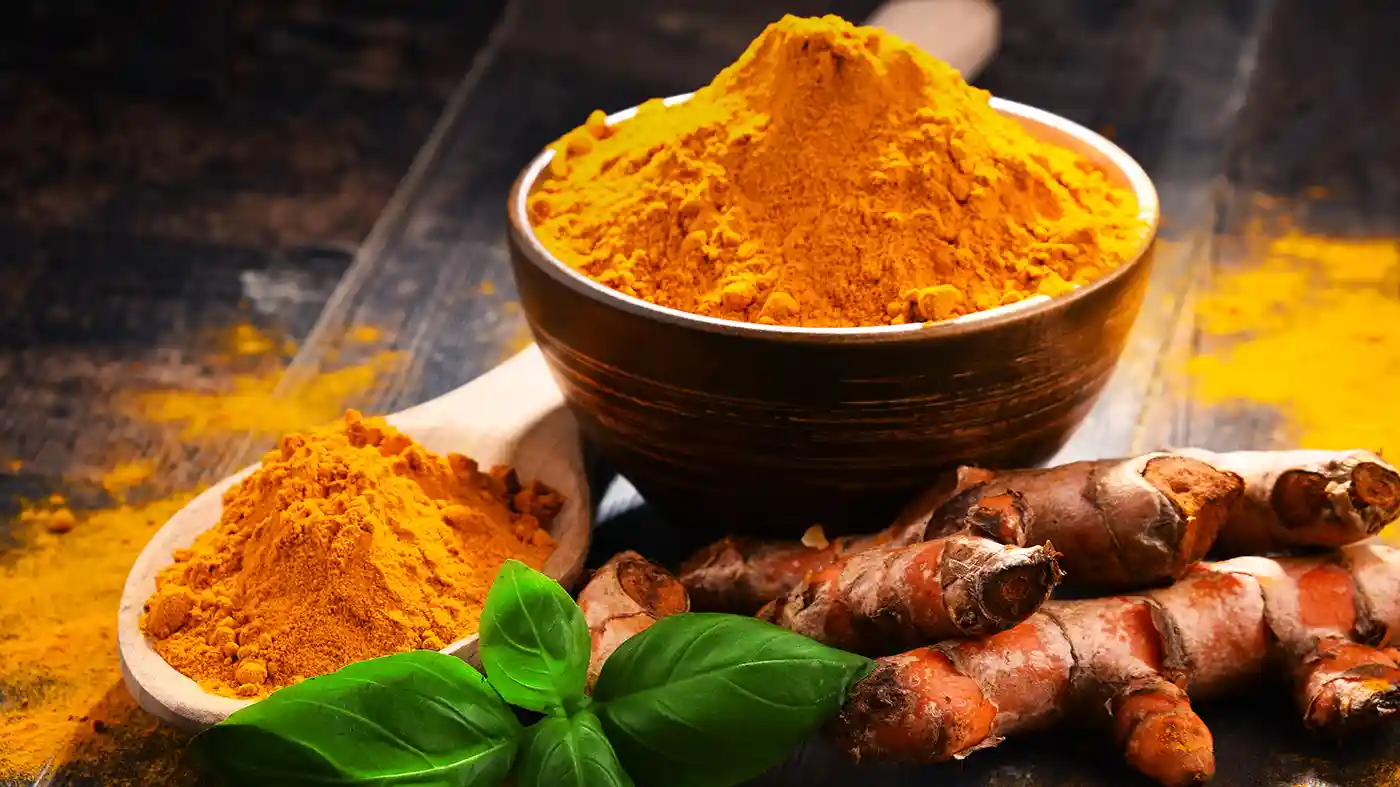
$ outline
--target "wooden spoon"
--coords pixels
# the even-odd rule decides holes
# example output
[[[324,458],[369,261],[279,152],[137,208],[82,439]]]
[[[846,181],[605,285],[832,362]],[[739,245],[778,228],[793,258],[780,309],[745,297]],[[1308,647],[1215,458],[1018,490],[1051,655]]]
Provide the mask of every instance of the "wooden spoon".
[[[475,459],[485,468],[504,463],[517,469],[522,480],[540,480],[562,493],[568,500],[549,530],[558,543],[542,570],[568,588],[580,577],[591,534],[591,507],[577,427],[534,344],[487,374],[438,398],[387,417],[387,421],[434,452],[459,452]],[[173,668],[157,653],[138,626],[143,607],[155,589],[155,575],[173,561],[173,551],[190,546],[198,535],[219,522],[224,492],[254,471],[255,465],[217,483],[176,513],[152,538],[134,564],[125,584],[118,614],[119,663],[127,686],[142,708],[177,726],[198,730],[213,724],[253,701],[210,694]],[[477,636],[473,634],[442,649],[479,666]]]
[[[895,34],[955,68],[968,81],[972,81],[994,54],[999,44],[1000,20],[997,6],[988,0],[886,0],[868,17],[864,24]]]

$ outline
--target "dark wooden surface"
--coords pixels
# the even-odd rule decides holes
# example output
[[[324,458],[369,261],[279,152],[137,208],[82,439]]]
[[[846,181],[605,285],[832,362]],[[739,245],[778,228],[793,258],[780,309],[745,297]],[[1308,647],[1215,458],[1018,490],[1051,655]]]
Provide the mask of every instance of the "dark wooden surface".
[[[154,439],[107,408],[114,392],[155,379],[206,380],[207,332],[246,320],[301,341],[288,372],[296,380],[336,362],[351,324],[376,324],[410,362],[352,404],[387,412],[445,392],[489,368],[520,342],[522,325],[505,258],[503,196],[516,171],[540,146],[597,107],[614,109],[702,85],[780,11],[865,16],[871,5],[857,0],[822,3],[511,0],[499,21],[484,4],[294,4],[218,4],[206,15],[71,1],[0,27],[0,106],[17,107],[0,128],[0,500],[65,488],[77,467],[100,467],[115,444]],[[1167,241],[1130,349],[1092,417],[1062,454],[1066,458],[1112,454],[1174,442],[1227,447],[1273,439],[1268,418],[1225,421],[1177,396],[1170,359],[1194,346],[1190,293],[1215,267],[1234,263],[1229,237],[1258,211],[1258,191],[1299,195],[1325,185],[1332,198],[1308,212],[1312,232],[1392,232],[1400,181],[1394,4],[1292,0],[1006,0],[1001,51],[978,82],[995,93],[1056,111],[1112,135],[1150,171],[1163,194]],[[1278,691],[1263,688],[1201,710],[1215,734],[1222,786],[1396,784],[1400,736],[1386,733],[1340,747],[1307,741]],[[764,785],[1118,785],[1143,783],[1121,766],[1101,732],[1091,730],[1006,744],[956,765],[928,768],[853,766],[816,743],[762,781]],[[601,520],[592,562],[626,546],[672,561],[692,545],[649,512],[600,462]],[[233,436],[194,453],[162,448],[159,461],[172,479],[215,478],[239,466],[258,444]],[[108,784],[179,757],[172,744],[135,741],[101,767],[59,771],[54,784]],[[11,458],[26,462],[18,474],[2,469]]]

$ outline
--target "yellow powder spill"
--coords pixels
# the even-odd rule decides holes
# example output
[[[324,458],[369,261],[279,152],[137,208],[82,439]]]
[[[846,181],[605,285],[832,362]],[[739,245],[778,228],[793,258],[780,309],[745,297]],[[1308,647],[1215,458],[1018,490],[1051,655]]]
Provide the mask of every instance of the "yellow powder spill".
[[[352,398],[372,389],[377,380],[399,360],[395,352],[377,354],[366,362],[319,374],[296,390],[278,393],[276,389],[281,378],[280,370],[273,374],[247,374],[234,376],[230,390],[209,392],[178,390],[149,391],[133,397],[131,404],[138,415],[150,422],[182,424],[181,436],[187,439],[197,439],[205,435],[235,432],[266,434],[291,432],[332,421],[341,415]]]
[[[180,495],[136,507],[124,506],[82,514],[71,531],[60,535],[41,530],[24,533],[27,545],[0,566],[0,666],[0,782],[13,774],[34,774],[50,756],[61,753],[74,739],[88,734],[100,716],[94,710],[115,691],[123,695],[116,648],[116,608],[129,568],[153,532],[192,497]]]
[[[72,510],[65,505],[50,506],[27,504],[22,507],[17,520],[23,525],[30,525],[40,527],[52,533],[64,533],[73,529],[77,520]]]
[[[1198,304],[1199,327],[1207,335],[1237,338],[1221,351],[1192,359],[1189,368],[1196,397],[1207,404],[1250,402],[1271,405],[1285,417],[1289,442],[1305,448],[1368,448],[1394,458],[1400,455],[1400,417],[1389,404],[1400,381],[1400,245],[1393,239],[1351,240],[1325,238],[1290,232],[1272,243],[1260,265],[1225,274]]]
[[[243,356],[267,354],[273,352],[277,346],[273,340],[257,328],[249,324],[241,324],[236,326],[231,330],[230,342],[235,353]]]
[[[350,333],[350,338],[354,341],[361,343],[375,343],[380,341],[383,337],[382,331],[377,327],[370,325],[358,325],[353,328]]]
[[[156,468],[150,460],[133,460],[119,463],[103,474],[100,480],[100,485],[107,491],[119,500],[124,500],[125,494],[128,490],[147,481],[154,475]]]
[[[1386,405],[1400,376],[1400,301],[1395,292],[1400,271],[1400,250],[1395,241],[1343,241],[1292,234],[1276,240],[1259,266],[1224,275],[1213,292],[1198,302],[1199,326],[1208,335],[1241,337],[1220,353],[1195,357],[1190,366],[1197,396],[1208,404],[1244,400],[1274,405],[1287,417],[1293,437],[1301,447],[1338,449],[1358,446],[1400,455],[1400,420]]]

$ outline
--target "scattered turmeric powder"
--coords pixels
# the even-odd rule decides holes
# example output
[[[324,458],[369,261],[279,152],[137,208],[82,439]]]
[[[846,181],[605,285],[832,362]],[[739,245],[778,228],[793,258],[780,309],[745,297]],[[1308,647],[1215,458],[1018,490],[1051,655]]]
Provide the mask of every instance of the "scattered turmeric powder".
[[[121,707],[137,712],[122,685],[116,655],[116,605],[130,567],[155,530],[193,496],[182,494],[139,505],[76,513],[64,508],[75,522],[70,531],[58,535],[42,521],[29,520],[34,527],[23,531],[25,547],[8,553],[0,568],[0,666],[0,783],[9,783],[9,777],[24,778],[26,784],[51,756],[60,756],[75,739],[88,739],[92,720],[112,719]]]
[[[275,341],[265,333],[252,324],[236,324],[230,332],[229,342],[235,354],[240,356],[261,355],[273,352],[277,347]]]
[[[123,501],[128,490],[149,480],[154,474],[156,469],[154,464],[148,460],[138,459],[118,463],[101,476],[100,485],[118,500]]]
[[[1080,155],[1037,140],[988,105],[989,93],[969,86],[955,70],[889,33],[852,25],[835,16],[807,19],[788,16],[766,29],[739,59],[683,104],[647,101],[631,119],[610,127],[600,111],[554,144],[549,175],[529,201],[530,217],[543,244],[567,264],[622,293],[668,307],[729,320],[815,327],[873,326],[948,319],[1042,294],[1057,296],[1113,270],[1140,249],[1146,234],[1135,199]]]
[[[1366,447],[1384,455],[1400,452],[1400,419],[1373,404],[1392,396],[1400,373],[1400,336],[1392,328],[1400,323],[1400,241],[1393,239],[1336,239],[1289,232],[1271,242],[1260,263],[1223,273],[1197,305],[1198,326],[1206,335],[1236,339],[1216,352],[1194,357],[1189,366],[1196,397],[1207,404],[1247,401],[1271,405],[1283,412],[1291,441],[1304,448]],[[1325,386],[1315,375],[1297,374],[1299,369],[1326,370]]]
[[[361,324],[353,327],[349,334],[351,339],[356,342],[373,344],[379,342],[383,337],[383,332],[376,326],[365,324]]]
[[[504,467],[483,474],[472,460],[455,453],[441,458],[382,421],[350,410],[336,426],[284,437],[251,476],[225,494],[223,518],[161,573],[141,625],[167,662],[211,691],[230,696],[254,697],[359,660],[417,648],[439,649],[475,630],[491,579],[508,557],[540,569],[554,545],[545,530],[564,502],[558,494],[539,484],[523,485]]]
[[[374,355],[366,361],[319,374],[291,390],[278,390],[282,379],[281,367],[269,373],[250,373],[235,375],[228,390],[206,391],[179,389],[145,391],[132,397],[127,404],[136,415],[149,422],[181,424],[181,438],[196,439],[213,435],[242,432],[266,435],[291,432],[331,422],[341,414],[349,400],[371,389],[378,378],[390,370],[399,359],[399,354],[389,351]]]
[[[25,505],[19,512],[18,521],[23,525],[37,525],[52,533],[65,533],[73,529],[76,523],[76,517],[71,508],[61,502],[56,505]]]

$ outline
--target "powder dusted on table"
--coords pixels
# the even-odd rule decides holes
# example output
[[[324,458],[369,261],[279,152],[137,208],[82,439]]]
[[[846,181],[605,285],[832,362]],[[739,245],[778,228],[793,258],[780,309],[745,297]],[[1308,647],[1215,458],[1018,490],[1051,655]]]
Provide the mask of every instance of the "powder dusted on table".
[[[1036,139],[990,106],[988,92],[969,86],[955,70],[895,36],[830,17],[807,19],[788,16],[766,29],[739,59],[684,103],[646,102],[631,119],[609,126],[600,111],[554,144],[549,173],[529,200],[530,218],[542,243],[565,263],[618,292],[679,310],[730,320],[807,327],[875,326],[947,319],[1042,295],[1056,296],[1093,281],[1131,258],[1142,248],[1148,232],[1134,197],[1081,155]]]
[[[508,468],[483,472],[467,456],[433,454],[383,421],[351,411],[334,427],[285,436],[255,472],[225,495],[222,519],[160,573],[141,626],[165,660],[215,694],[253,697],[360,660],[412,649],[438,649],[475,631],[490,584],[502,562],[512,557],[540,569],[555,545],[546,530],[563,505],[562,497],[541,484],[522,484]]]

